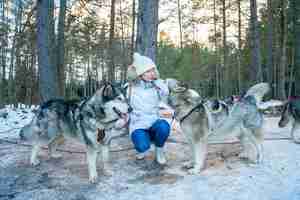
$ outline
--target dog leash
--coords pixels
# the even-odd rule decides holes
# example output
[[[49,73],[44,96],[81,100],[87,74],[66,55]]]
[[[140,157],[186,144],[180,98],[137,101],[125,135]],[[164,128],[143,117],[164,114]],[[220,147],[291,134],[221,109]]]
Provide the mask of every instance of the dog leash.
[[[194,107],[185,115],[180,119],[179,120],[180,124],[181,123],[193,113],[193,112],[197,110],[202,106],[203,106],[203,102],[202,101]]]
[[[0,138],[0,144],[3,142],[14,145],[20,145],[26,147],[32,147],[32,145],[31,144],[21,143],[20,142],[7,139],[4,139]],[[264,141],[285,141],[294,140],[290,137],[284,137],[280,138],[265,138]],[[74,151],[58,148],[57,151],[62,152],[64,152],[72,154],[74,153],[79,154],[84,154],[87,152],[81,151]],[[238,141],[235,141],[231,142],[209,142],[208,145],[218,145],[231,144],[235,144],[239,143]],[[129,148],[128,146],[124,148],[114,149],[109,151],[112,152],[120,152],[124,151],[135,150],[135,148],[131,146]],[[168,139],[167,142],[170,143],[176,143],[185,145],[188,144],[187,142],[175,140],[173,139]],[[48,148],[43,146],[42,149],[47,150]]]

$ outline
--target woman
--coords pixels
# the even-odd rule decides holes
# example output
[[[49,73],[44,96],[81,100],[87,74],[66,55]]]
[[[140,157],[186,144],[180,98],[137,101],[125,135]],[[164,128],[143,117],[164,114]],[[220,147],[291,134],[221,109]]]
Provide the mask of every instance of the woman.
[[[171,109],[161,109],[159,106],[163,104],[160,102],[168,98],[169,92],[168,87],[163,80],[158,79],[158,75],[156,66],[152,60],[145,56],[135,53],[133,57],[133,62],[129,70],[129,74],[135,73],[136,78],[129,87],[128,90],[130,102],[133,110],[130,114],[129,130],[131,139],[137,152],[137,159],[143,159],[146,151],[150,149],[151,143],[155,144],[155,159],[160,164],[166,164],[166,158],[163,151],[164,145],[170,133],[170,125],[164,118],[172,118],[173,112]]]

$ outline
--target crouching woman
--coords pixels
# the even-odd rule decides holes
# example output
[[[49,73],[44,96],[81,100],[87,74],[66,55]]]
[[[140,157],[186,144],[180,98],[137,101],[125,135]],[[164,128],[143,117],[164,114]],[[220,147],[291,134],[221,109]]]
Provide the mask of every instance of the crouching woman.
[[[170,133],[170,126],[169,122],[161,117],[169,118],[173,116],[173,111],[170,109],[165,109],[161,110],[160,106],[163,99],[167,99],[169,92],[168,87],[163,80],[158,79],[158,74],[156,66],[152,60],[145,56],[135,53],[133,57],[133,62],[129,71],[136,73],[137,78],[133,81],[128,91],[130,98],[130,104],[133,110],[130,114],[129,131],[131,139],[137,152],[137,159],[144,159],[145,153],[149,150],[152,143],[155,145],[155,160],[162,165],[166,164],[166,159],[163,148]]]

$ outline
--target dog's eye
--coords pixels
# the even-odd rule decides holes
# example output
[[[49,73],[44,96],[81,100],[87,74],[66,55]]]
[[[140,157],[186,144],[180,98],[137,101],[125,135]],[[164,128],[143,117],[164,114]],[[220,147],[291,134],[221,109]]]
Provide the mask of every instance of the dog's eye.
[[[123,97],[119,96],[116,98],[116,99],[120,101],[123,101],[124,100]]]
[[[190,99],[188,98],[184,98],[183,101],[184,99],[184,103],[189,104],[190,103]]]
[[[99,111],[101,114],[105,114],[105,111],[103,107],[101,107],[100,106]]]

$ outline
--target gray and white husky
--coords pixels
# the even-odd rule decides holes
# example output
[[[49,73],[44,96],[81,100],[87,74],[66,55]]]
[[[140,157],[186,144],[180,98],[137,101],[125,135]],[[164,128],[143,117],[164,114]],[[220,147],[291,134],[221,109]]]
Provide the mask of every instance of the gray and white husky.
[[[300,98],[294,98],[296,99],[291,99],[286,102],[283,109],[279,123],[278,122],[279,127],[284,127],[291,121],[292,124],[291,135],[292,138],[295,143],[300,143]]]
[[[265,109],[271,106],[282,105],[279,101],[262,103],[262,98],[270,89],[269,84],[265,83],[260,83],[250,88],[242,99],[234,104],[230,111],[224,107],[215,106],[216,103],[202,101],[198,93],[194,90],[179,86],[173,89],[170,99],[170,104],[175,110],[175,115],[181,126],[181,128],[186,136],[190,144],[192,153],[192,161],[185,165],[190,168],[188,172],[193,174],[198,173],[203,169],[205,160],[207,155],[207,151],[208,139],[212,137],[222,139],[233,133],[240,141],[246,152],[249,152],[249,145],[245,144],[249,140],[256,153],[255,160],[256,163],[260,163],[263,159],[262,155],[263,147],[263,134],[262,129],[263,121],[263,117],[259,110],[261,108]]]
[[[93,96],[82,102],[71,102],[58,99],[54,100],[50,100],[42,104],[31,121],[31,123],[21,129],[20,134],[21,139],[29,140],[33,143],[33,148],[31,153],[30,162],[33,165],[38,165],[39,161],[37,155],[42,145],[48,145],[49,149],[49,155],[52,157],[57,157],[56,148],[61,138],[74,139],[81,143],[85,144],[86,148],[88,168],[89,172],[89,180],[94,183],[98,177],[96,165],[98,152],[101,154],[104,168],[105,171],[105,163],[107,160],[109,151],[108,147],[111,139],[116,136],[116,131],[112,128],[120,128],[126,123],[129,106],[125,98],[122,93],[110,84],[107,84],[97,90]]]

